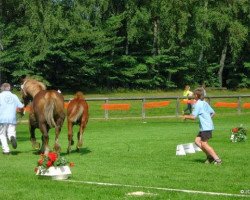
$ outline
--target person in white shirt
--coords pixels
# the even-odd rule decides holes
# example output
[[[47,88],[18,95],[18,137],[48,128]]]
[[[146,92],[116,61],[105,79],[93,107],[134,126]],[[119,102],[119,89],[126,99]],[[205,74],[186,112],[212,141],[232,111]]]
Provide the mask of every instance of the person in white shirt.
[[[11,92],[11,87],[9,83],[4,83],[1,85],[0,102],[0,140],[2,145],[2,149],[4,154],[9,154],[10,150],[8,144],[8,140],[12,142],[11,143],[14,149],[18,148],[17,147],[16,136],[16,127],[17,121],[16,116],[16,112],[23,112],[24,106],[16,95]]]

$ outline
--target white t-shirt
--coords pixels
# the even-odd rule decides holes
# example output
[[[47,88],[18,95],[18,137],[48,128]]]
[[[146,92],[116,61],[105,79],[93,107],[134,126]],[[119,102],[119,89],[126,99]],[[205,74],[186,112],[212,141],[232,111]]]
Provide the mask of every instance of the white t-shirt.
[[[16,124],[16,109],[19,108],[23,108],[24,106],[20,101],[18,97],[14,94],[9,91],[4,91],[0,93],[0,123]]]

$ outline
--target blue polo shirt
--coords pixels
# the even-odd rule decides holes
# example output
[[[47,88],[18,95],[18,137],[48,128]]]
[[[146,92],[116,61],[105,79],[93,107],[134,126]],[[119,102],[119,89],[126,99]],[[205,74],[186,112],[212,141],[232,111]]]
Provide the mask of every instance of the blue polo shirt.
[[[214,130],[214,127],[213,122],[211,116],[211,114],[215,113],[215,112],[211,107],[206,101],[198,100],[194,105],[192,114],[196,119],[198,116],[199,120],[199,123],[200,131],[209,131]]]
[[[0,123],[14,124],[18,123],[16,121],[16,109],[19,108],[23,108],[24,106],[20,101],[18,97],[14,94],[9,91],[4,91],[0,93]]]

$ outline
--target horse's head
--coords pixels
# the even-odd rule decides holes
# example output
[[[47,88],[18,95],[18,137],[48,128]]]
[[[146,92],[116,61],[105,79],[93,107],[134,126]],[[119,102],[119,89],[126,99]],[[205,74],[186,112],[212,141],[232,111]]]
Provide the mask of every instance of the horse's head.
[[[22,84],[21,87],[21,94],[23,101],[24,105],[26,106],[31,101],[32,101],[35,95],[42,90],[46,90],[46,86],[43,83],[33,79],[24,79]]]
[[[33,97],[31,95],[27,94],[21,89],[21,95],[22,101],[25,107],[33,100]]]

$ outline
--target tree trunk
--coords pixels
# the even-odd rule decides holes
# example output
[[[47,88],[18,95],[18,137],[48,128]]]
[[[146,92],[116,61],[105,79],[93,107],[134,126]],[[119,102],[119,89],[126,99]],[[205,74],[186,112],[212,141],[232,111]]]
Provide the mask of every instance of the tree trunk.
[[[200,53],[198,61],[198,62],[201,66],[203,60],[204,54],[204,45],[202,40],[202,44]],[[206,0],[205,3],[205,5],[204,5],[206,16],[207,14],[208,1]],[[203,23],[203,29],[206,29],[207,27],[207,23],[205,20]]]
[[[2,0],[0,0],[0,17],[3,17],[3,4]]]
[[[128,55],[129,53],[129,42],[127,37],[126,39],[126,44],[125,51],[125,55]]]
[[[172,78],[172,72],[169,72],[168,74],[167,81],[169,81],[170,82]]]
[[[159,39],[158,37],[159,33],[159,29],[158,25],[159,23],[159,19],[156,17],[155,16],[153,23],[153,38],[154,36],[153,41],[153,48],[152,52],[154,56],[160,54],[159,49]]]
[[[220,61],[220,67],[218,72],[218,76],[220,87],[224,86],[223,85],[223,81],[222,83],[223,79],[223,72],[225,64],[226,57],[227,51],[227,44],[225,44],[225,46],[223,48]]]
[[[126,38],[125,51],[125,55],[128,55],[129,53],[129,40],[128,36],[129,38],[128,33],[128,20],[126,23]]]
[[[198,62],[201,66],[202,63],[204,54],[204,48],[202,45],[199,57]]]

